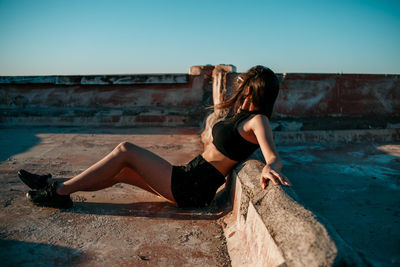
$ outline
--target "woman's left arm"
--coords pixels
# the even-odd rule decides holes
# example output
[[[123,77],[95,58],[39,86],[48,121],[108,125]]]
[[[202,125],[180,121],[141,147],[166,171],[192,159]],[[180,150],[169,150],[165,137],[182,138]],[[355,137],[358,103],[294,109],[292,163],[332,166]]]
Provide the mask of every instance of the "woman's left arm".
[[[283,165],[275,145],[273,138],[272,130],[267,117],[262,115],[257,115],[252,119],[251,128],[255,136],[256,137],[266,162],[266,164],[262,171],[260,179],[260,183],[263,189],[265,189],[267,184],[267,180],[271,180],[275,185],[280,185],[291,186],[290,182],[281,172]]]

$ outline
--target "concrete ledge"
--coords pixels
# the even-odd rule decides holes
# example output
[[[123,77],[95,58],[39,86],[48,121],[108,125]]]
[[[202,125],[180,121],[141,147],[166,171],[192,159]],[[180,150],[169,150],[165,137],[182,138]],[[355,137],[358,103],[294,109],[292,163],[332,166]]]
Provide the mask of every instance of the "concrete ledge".
[[[65,126],[72,127],[78,125],[83,125],[86,127],[114,127],[149,126],[181,126],[198,127],[198,122],[201,116],[192,108],[170,107],[167,109],[162,107],[149,109],[145,107],[127,108],[122,109],[114,108],[69,108],[61,107],[59,108],[22,108],[18,110],[12,109],[0,109],[0,125],[5,125],[13,127],[20,126],[53,126],[55,125],[65,127]]]
[[[168,112],[171,107],[180,107],[188,109],[200,119],[185,125],[190,126],[195,124],[199,125],[206,114],[205,107],[210,106],[212,101],[215,105],[228,97],[236,87],[237,78],[240,74],[233,65],[208,65],[204,66],[192,66],[188,74],[158,74],[47,76],[0,76],[0,116],[3,122],[2,126],[10,126],[6,123],[17,121],[28,126],[37,125],[46,126],[39,121],[46,121],[47,114],[42,114],[42,119],[31,117],[24,118],[25,109],[47,108],[50,113],[57,113],[59,108],[66,108],[72,113],[79,113],[80,109],[106,109],[119,109],[119,113],[130,116],[129,109],[141,107],[150,110],[163,107]],[[399,95],[400,75],[350,75],[328,74],[278,74],[281,81],[281,88],[272,120],[273,131],[294,131],[356,129],[381,129],[399,127],[400,119],[399,115],[400,107]],[[153,117],[159,114],[151,114],[153,118],[149,118],[151,125],[164,125],[169,118]],[[84,117],[75,120],[68,119],[72,126],[86,126]],[[107,121],[115,121],[117,117],[101,119],[89,118],[94,123]],[[135,118],[128,117],[125,121],[128,126],[137,126]],[[51,118],[57,127],[65,125],[63,119]],[[224,111],[216,111],[218,119],[224,115]],[[13,110],[18,116],[9,116],[9,110]],[[186,115],[180,114],[179,122]]]
[[[231,182],[228,186],[230,189],[233,206],[232,218],[226,229],[229,250],[233,266],[240,266],[244,265],[251,266],[367,266],[370,264],[362,256],[345,242],[325,219],[315,214],[303,206],[294,192],[291,188],[275,186],[270,183],[265,191],[261,189],[258,178],[264,165],[261,161],[251,159],[237,166],[233,172]]]
[[[198,75],[179,74],[141,75],[119,75],[65,76],[0,77],[0,126],[8,126],[100,126],[136,127],[141,126],[199,126],[206,113],[205,108],[211,102],[211,75],[213,66],[199,68]]]
[[[134,75],[71,75],[49,76],[0,76],[0,84],[43,84],[66,85],[118,85],[141,84],[170,84],[189,83],[189,74],[136,74]]]
[[[273,132],[275,143],[280,144],[320,143],[351,143],[376,142],[387,142],[400,141],[400,128],[395,128],[393,129],[362,129],[340,130],[326,130],[304,131],[287,131]]]

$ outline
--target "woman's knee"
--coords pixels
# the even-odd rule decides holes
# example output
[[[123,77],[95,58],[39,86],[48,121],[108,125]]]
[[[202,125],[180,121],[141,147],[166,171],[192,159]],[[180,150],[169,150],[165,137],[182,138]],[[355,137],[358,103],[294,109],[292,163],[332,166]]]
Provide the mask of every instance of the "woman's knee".
[[[136,147],[137,146],[129,142],[125,141],[123,142],[121,142],[114,150],[115,153],[121,155],[127,154],[135,150]]]

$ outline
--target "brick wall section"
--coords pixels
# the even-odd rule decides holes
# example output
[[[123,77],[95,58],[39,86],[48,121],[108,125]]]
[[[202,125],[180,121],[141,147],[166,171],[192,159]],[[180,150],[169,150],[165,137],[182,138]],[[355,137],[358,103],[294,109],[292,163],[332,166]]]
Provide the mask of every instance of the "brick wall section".
[[[212,98],[221,97],[212,95],[212,86],[221,88],[225,97],[233,90],[238,73],[233,65],[208,66],[193,66],[188,74],[126,75],[55,76],[9,77],[0,77],[0,124],[8,126],[23,125],[80,126],[84,125],[103,126],[200,126],[208,111],[204,108],[212,103]],[[328,74],[279,74],[281,81],[281,90],[275,108],[273,118],[273,127],[275,131],[328,129],[369,128],[377,128],[398,127],[400,110],[400,75]]]

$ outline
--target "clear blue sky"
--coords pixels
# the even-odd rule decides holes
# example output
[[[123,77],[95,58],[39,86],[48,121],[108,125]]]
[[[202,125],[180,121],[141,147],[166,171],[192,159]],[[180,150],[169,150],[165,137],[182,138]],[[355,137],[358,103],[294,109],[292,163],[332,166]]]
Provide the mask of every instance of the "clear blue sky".
[[[106,74],[153,73],[187,73],[190,66],[210,64],[233,64],[242,72],[254,65],[259,64],[268,66],[277,72],[358,73],[400,73],[400,1],[370,0],[284,1],[186,0],[146,0],[138,1],[130,0],[0,0],[0,75]]]

